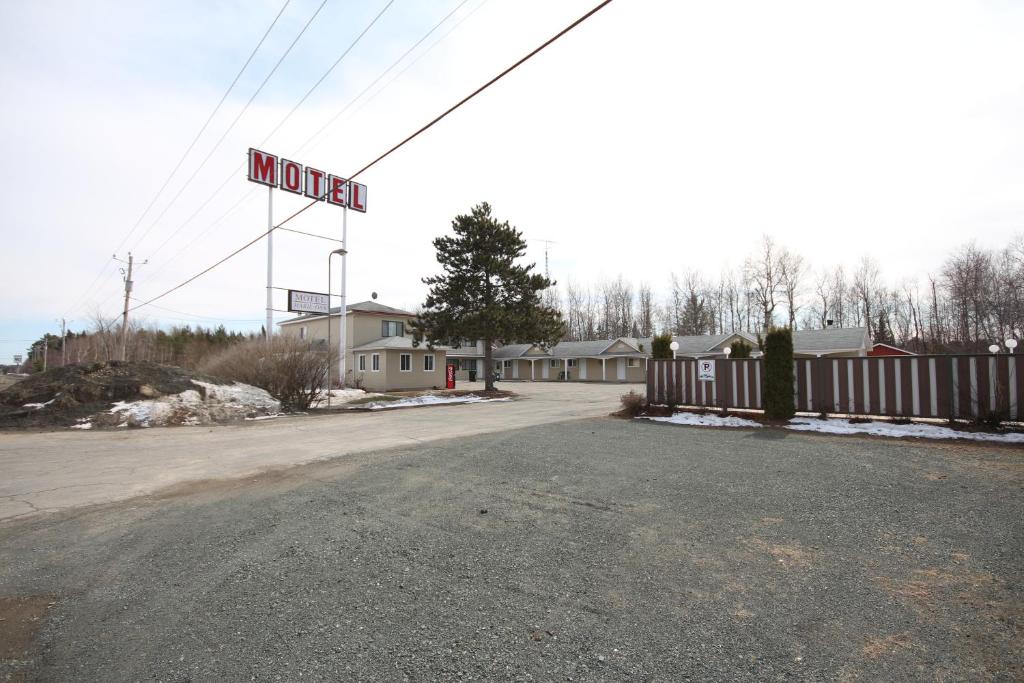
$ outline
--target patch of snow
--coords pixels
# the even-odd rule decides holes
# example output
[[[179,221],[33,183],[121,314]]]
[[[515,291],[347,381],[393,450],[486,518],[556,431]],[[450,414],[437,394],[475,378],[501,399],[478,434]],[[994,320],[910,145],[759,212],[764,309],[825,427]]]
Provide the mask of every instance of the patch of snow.
[[[32,408],[38,410],[50,405],[56,400],[56,396],[54,398],[44,403],[28,403],[23,405],[24,408]]]
[[[130,402],[122,401],[114,403],[108,412],[123,418],[118,427],[146,427],[172,425],[195,426],[280,413],[281,404],[263,389],[240,383],[220,385],[193,380],[192,382],[203,390],[191,389],[175,394],[157,398]]]
[[[419,396],[411,397],[388,402],[362,404],[358,407],[373,410],[379,410],[417,406],[447,404],[497,402],[512,400],[508,397],[500,398],[487,398],[476,395],[452,396],[441,396],[429,394]]]
[[[258,416],[250,417],[246,417],[245,420],[248,421],[258,421],[274,419],[281,416],[281,414],[271,414],[267,415]]]
[[[93,428],[92,422],[87,418],[80,418],[77,424],[69,426],[71,427],[69,428],[76,429],[88,430]]]
[[[853,423],[840,418],[829,418],[824,420],[817,418],[796,417],[791,419],[786,428],[799,431],[811,431],[832,434],[862,434],[900,438],[961,439],[980,441],[1011,443],[1024,443],[1024,433],[1004,433],[964,432],[933,424],[897,424],[890,422]]]
[[[742,428],[758,428],[762,427],[761,423],[755,421],[732,416],[722,416],[715,414],[701,414],[685,412],[680,412],[666,417],[644,416],[638,419],[645,419],[653,421],[680,425],[695,426]]]
[[[346,389],[333,389],[329,392],[332,406],[337,406],[353,400],[378,395],[377,393],[369,393],[362,389],[344,388]],[[312,402],[311,408],[323,408],[327,407],[328,397],[328,392],[324,391]]]

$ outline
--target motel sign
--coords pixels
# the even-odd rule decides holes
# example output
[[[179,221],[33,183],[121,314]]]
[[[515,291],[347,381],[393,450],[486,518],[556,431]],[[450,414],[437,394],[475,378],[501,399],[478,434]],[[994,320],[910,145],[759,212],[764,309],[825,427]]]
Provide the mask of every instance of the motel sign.
[[[248,177],[250,181],[304,196],[361,212],[366,212],[367,190],[366,186],[320,170],[252,148],[249,148],[249,170]]]

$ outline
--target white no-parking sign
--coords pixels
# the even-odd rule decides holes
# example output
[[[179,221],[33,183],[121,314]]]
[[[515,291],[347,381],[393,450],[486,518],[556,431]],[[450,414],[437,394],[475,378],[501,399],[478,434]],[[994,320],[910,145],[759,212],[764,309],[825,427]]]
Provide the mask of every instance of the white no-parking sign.
[[[698,368],[697,375],[699,381],[715,381],[715,360],[698,360]]]

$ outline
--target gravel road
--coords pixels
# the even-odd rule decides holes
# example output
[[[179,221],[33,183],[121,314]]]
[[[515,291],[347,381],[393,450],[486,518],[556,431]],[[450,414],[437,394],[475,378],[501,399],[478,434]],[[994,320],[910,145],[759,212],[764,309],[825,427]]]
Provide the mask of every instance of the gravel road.
[[[1024,462],[1021,450],[983,446],[916,443],[745,430],[723,431],[607,419],[588,419],[348,456],[243,480],[184,485],[164,494],[7,523],[0,531],[0,623],[0,677],[66,681],[535,680],[1020,680],[1022,669]]]

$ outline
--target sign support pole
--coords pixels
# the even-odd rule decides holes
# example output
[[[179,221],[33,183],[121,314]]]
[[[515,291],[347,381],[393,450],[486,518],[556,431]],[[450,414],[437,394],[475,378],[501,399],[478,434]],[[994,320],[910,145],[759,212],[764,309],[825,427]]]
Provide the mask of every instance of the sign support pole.
[[[346,282],[347,270],[346,272],[348,246],[347,241],[347,224],[348,198],[346,195],[346,203],[343,207],[342,236],[342,247],[344,251],[341,255],[340,318],[339,359],[338,363],[339,371],[339,386],[343,389],[346,384],[346,344],[347,340],[346,329],[347,319]]]
[[[266,297],[266,318],[265,337],[269,346],[273,333],[273,300],[272,296],[273,278],[273,224],[272,211],[273,187],[268,187],[268,218],[267,251],[267,274]]]

